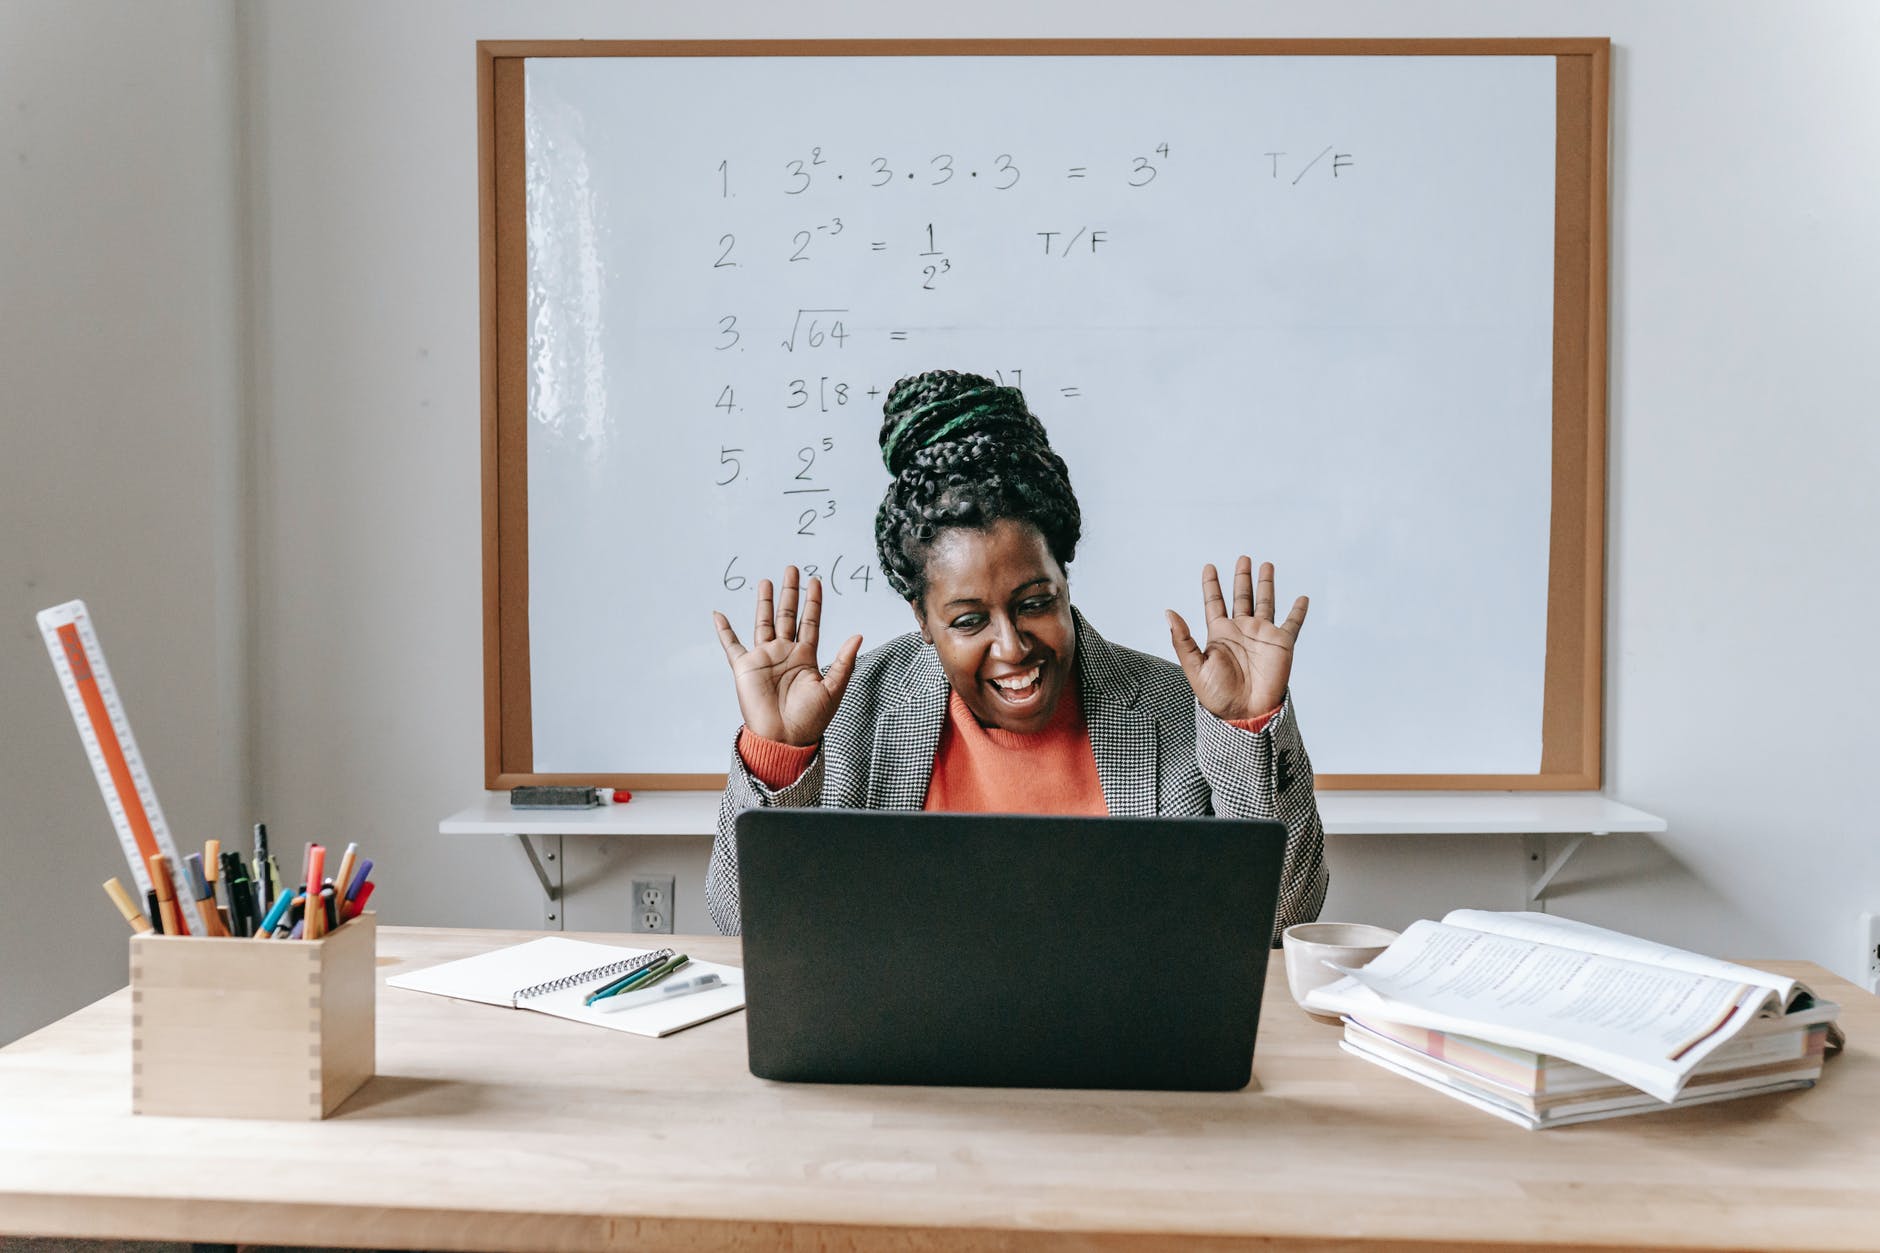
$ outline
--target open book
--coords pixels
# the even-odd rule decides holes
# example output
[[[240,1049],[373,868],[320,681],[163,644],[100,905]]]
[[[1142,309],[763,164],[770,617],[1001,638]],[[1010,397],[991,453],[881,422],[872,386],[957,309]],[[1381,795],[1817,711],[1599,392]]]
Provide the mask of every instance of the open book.
[[[1795,980],[1550,915],[1457,910],[1440,922],[1418,921],[1372,963],[1308,994],[1307,1007],[1317,1012],[1350,1016],[1367,1023],[1397,1023],[1468,1036],[1577,1063],[1671,1103],[1704,1059],[1763,1017],[1778,1017],[1817,1005],[1809,991]]]
[[[675,980],[716,973],[724,983],[719,987],[662,1000],[583,1004],[588,994],[668,951],[625,948],[557,937],[547,937],[389,978],[386,985],[510,1008],[525,1009],[639,1035],[658,1037],[744,1008],[742,969],[709,962],[691,961],[674,976]]]

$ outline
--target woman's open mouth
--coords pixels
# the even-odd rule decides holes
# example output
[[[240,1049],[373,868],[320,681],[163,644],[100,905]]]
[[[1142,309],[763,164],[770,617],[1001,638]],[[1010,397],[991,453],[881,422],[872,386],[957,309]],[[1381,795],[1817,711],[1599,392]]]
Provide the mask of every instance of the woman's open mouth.
[[[1044,664],[1040,662],[1021,672],[986,680],[1001,704],[1014,709],[1023,709],[1035,705],[1042,699],[1043,691],[1042,673]]]

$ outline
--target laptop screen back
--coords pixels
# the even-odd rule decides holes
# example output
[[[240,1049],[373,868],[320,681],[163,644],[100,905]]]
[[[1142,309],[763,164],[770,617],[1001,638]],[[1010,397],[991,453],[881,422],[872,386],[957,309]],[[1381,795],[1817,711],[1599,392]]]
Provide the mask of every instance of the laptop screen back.
[[[1280,824],[1237,820],[936,814],[871,811],[764,809],[737,817],[750,1065],[758,1077],[791,1081],[1087,1088],[1234,1090],[1248,1083],[1285,837]]]

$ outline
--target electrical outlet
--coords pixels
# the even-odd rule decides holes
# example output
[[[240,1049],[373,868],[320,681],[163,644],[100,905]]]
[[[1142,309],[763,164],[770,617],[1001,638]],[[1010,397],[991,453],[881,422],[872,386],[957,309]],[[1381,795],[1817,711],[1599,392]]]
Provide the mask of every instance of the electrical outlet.
[[[631,906],[629,931],[643,933],[673,933],[673,918],[674,876],[636,876],[631,881]]]
[[[1880,993],[1880,914],[1862,913],[1860,921],[1860,932],[1863,948],[1863,962],[1856,968],[1862,973],[1867,991]]]

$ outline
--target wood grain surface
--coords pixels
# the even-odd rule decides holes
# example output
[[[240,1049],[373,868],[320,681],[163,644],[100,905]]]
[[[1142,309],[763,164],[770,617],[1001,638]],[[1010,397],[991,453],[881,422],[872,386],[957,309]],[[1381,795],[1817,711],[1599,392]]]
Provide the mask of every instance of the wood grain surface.
[[[129,993],[122,990],[0,1051],[0,1234],[444,1249],[860,1249],[1591,1248],[1865,1249],[1880,1243],[1880,1000],[1803,963],[1768,963],[1844,1003],[1850,1046],[1812,1090],[1535,1133],[1524,1131],[1340,1053],[1337,1029],[1312,1022],[1289,1001],[1278,961],[1272,963],[1251,1088],[1234,1094],[982,1090],[779,1085],[749,1076],[742,1014],[653,1040],[538,1015],[380,987],[378,1074],[324,1123],[132,1116]],[[381,928],[380,977],[530,938],[528,933]],[[682,937],[678,947],[696,957],[738,963],[738,940]]]

